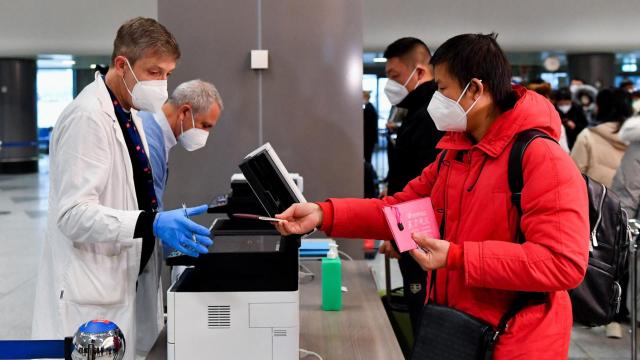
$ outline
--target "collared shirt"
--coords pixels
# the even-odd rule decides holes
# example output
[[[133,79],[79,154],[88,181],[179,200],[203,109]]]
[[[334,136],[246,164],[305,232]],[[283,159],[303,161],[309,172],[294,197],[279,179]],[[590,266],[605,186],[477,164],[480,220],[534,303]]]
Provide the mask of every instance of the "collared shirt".
[[[163,111],[155,113],[141,111],[137,114],[142,120],[143,125],[149,149],[149,156],[153,173],[153,182],[160,212],[164,210],[163,196],[168,179],[168,171],[169,153],[172,147],[177,144],[177,140],[170,127],[167,119]],[[163,255],[165,259],[173,251],[169,246],[163,245]]]
[[[171,129],[165,115],[162,111],[155,113],[141,111],[138,114],[142,120],[149,149],[149,155],[153,172],[153,176],[155,192],[157,196],[160,211],[164,209],[163,199],[163,195],[168,178],[168,170],[169,152],[177,143],[176,138]]]
[[[169,123],[163,111],[153,114],[154,119],[161,129],[164,140],[166,160],[169,158],[169,150],[177,144],[177,139],[169,125]]]

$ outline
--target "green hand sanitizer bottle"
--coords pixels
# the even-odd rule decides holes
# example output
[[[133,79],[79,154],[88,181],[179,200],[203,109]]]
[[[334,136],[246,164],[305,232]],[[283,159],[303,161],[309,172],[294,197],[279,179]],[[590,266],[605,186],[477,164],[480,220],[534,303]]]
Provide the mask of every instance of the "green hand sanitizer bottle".
[[[322,309],[326,311],[338,311],[342,309],[341,272],[341,261],[338,255],[338,244],[329,244],[330,249],[327,255],[327,257],[322,259]]]

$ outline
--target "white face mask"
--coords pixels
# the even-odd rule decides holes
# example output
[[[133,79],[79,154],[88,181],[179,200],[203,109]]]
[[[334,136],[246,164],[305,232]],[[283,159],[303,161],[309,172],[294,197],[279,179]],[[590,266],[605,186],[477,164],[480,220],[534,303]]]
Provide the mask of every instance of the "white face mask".
[[[634,114],[636,114],[640,113],[640,100],[634,100],[632,104],[633,110],[634,110]]]
[[[149,80],[139,81],[133,71],[128,59],[126,59],[127,64],[136,81],[132,91],[129,88],[124,80],[124,77],[122,78],[125,85],[132,98],[132,104],[135,109],[143,111],[153,112],[157,112],[166,101],[168,97],[167,84],[167,80]]]
[[[384,91],[387,97],[392,105],[396,105],[402,101],[409,93],[406,86],[411,79],[417,70],[417,66],[412,72],[404,84],[400,84],[394,80],[390,79],[387,82]]]
[[[459,98],[455,101],[443,95],[438,91],[435,92],[427,108],[429,114],[433,120],[438,130],[443,131],[461,132],[466,131],[467,125],[467,115],[473,108],[480,98],[476,99],[466,112],[459,103],[471,83],[470,81],[464,89]]]
[[[178,138],[179,143],[188,151],[194,151],[199,149],[205,146],[209,133],[209,132],[195,127],[195,121],[193,116],[193,112],[190,110],[192,121],[193,127],[184,132],[183,128],[183,124],[181,120],[181,134]]]
[[[572,105],[568,104],[570,105],[562,105],[558,106],[558,109],[564,114],[568,113],[572,106]]]

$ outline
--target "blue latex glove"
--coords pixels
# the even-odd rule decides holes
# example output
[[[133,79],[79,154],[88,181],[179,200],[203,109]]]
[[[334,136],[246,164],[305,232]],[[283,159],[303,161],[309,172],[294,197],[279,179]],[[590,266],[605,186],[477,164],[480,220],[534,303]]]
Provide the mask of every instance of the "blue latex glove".
[[[207,204],[202,206],[184,209],[177,209],[158,213],[154,221],[153,226],[154,235],[158,237],[163,243],[188,256],[197,257],[201,254],[209,253],[207,247],[211,246],[213,242],[209,237],[211,232],[205,227],[191,221],[188,217],[204,214],[208,208]]]

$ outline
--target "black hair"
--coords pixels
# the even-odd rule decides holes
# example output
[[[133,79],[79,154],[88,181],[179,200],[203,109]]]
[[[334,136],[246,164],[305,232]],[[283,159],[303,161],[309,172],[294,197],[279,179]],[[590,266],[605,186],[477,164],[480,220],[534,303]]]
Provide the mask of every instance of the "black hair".
[[[473,78],[479,78],[492,95],[496,104],[501,111],[505,111],[513,107],[516,98],[511,85],[512,72],[510,64],[496,40],[497,33],[489,34],[462,34],[449,39],[436,50],[430,62],[434,67],[441,64],[446,64],[448,71],[458,82],[462,88]]]
[[[599,123],[610,122],[617,122],[621,123],[633,114],[633,111],[631,103],[631,95],[626,91],[619,88],[611,88],[607,89],[604,89],[599,92],[596,97],[597,111],[596,118]]]
[[[569,88],[565,87],[558,89],[556,96],[556,101],[567,100],[572,100],[572,94]]]
[[[621,82],[619,87],[622,88],[626,87],[627,86],[634,86],[634,82],[628,79],[626,79]]]
[[[386,59],[395,58],[393,57],[403,58],[408,55],[412,53],[417,47],[422,47],[426,52],[427,59],[432,55],[428,47],[424,42],[419,39],[412,37],[405,37],[397,40],[390,44],[384,51],[383,55]]]

